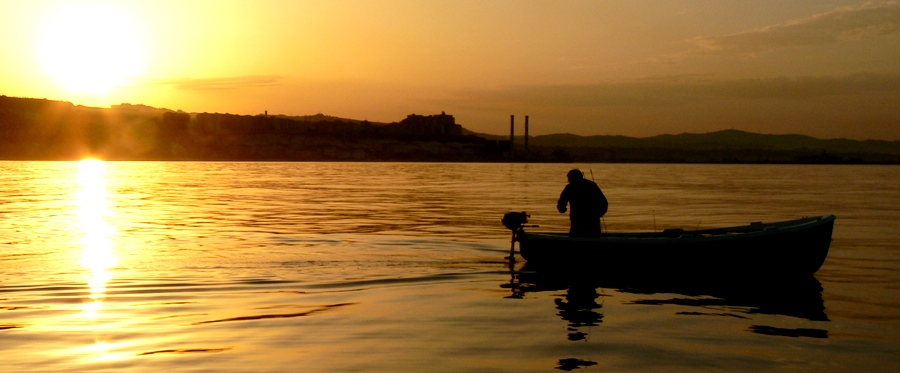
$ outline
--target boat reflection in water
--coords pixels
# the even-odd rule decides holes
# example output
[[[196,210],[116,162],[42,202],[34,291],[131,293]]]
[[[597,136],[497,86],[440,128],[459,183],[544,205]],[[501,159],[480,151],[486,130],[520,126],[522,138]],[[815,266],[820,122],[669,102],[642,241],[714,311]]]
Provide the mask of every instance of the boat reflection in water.
[[[771,325],[760,325],[755,315],[787,316],[812,321],[829,321],[825,311],[821,284],[813,275],[798,277],[763,279],[758,278],[717,276],[713,278],[698,276],[679,278],[675,276],[656,276],[652,273],[600,273],[596,268],[572,267],[535,268],[526,264],[518,270],[512,270],[510,282],[500,286],[511,291],[510,298],[521,298],[533,292],[566,292],[554,300],[559,316],[568,323],[568,339],[574,341],[589,338],[590,327],[599,326],[604,322],[604,315],[600,312],[607,294],[620,293],[632,295],[623,305],[659,305],[678,306],[677,315],[730,317],[747,320],[747,331],[759,334],[792,337],[828,338],[828,330],[807,328],[784,328]],[[561,359],[559,369],[566,370],[597,364],[594,362],[574,359]]]
[[[106,284],[111,280],[112,275],[109,269],[117,265],[118,259],[114,251],[114,246],[112,238],[116,229],[106,221],[113,215],[109,207],[108,194],[105,181],[105,165],[103,161],[95,160],[84,160],[79,162],[78,177],[80,188],[76,196],[77,214],[77,224],[82,233],[83,252],[79,264],[88,270],[88,285],[90,289],[89,299],[82,306],[85,317],[96,318],[103,305],[106,293]]]

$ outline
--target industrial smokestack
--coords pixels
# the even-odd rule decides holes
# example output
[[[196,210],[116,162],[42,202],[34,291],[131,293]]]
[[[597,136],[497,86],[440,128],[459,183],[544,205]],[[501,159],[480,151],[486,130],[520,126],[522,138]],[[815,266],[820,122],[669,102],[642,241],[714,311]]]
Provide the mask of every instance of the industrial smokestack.
[[[514,114],[509,117],[511,118],[510,125],[510,158],[513,158],[514,152]]]
[[[524,152],[526,160],[528,159],[529,153],[528,149],[529,125],[529,116],[525,116],[525,120],[524,139]]]

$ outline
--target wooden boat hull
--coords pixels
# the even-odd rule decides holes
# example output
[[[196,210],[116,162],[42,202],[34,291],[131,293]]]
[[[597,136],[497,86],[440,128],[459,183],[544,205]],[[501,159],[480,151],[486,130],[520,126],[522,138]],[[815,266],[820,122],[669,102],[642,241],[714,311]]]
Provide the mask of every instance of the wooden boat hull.
[[[747,226],[691,231],[673,230],[656,233],[634,233],[604,234],[598,237],[573,237],[559,233],[529,233],[520,228],[515,238],[519,242],[520,254],[532,266],[598,266],[605,270],[619,272],[672,272],[682,274],[715,272],[719,273],[782,276],[808,276],[816,272],[824,263],[830,246],[835,216],[830,215],[768,224],[756,223]]]

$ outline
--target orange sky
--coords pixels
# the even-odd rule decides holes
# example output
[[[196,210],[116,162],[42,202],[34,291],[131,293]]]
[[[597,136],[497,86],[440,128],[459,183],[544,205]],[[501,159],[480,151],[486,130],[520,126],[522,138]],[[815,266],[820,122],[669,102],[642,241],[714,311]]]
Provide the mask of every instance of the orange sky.
[[[764,133],[801,133],[821,138],[900,139],[900,3],[893,1],[780,0],[552,1],[381,0],[377,1],[44,1],[0,1],[0,95],[54,99],[101,107],[125,102],[196,112],[305,115],[318,113],[383,122],[398,121],[410,113],[429,114],[446,111],[467,129],[494,134],[508,133],[509,115],[530,116],[531,134],[562,133],[646,136],[666,133],[705,132],[731,128]]]

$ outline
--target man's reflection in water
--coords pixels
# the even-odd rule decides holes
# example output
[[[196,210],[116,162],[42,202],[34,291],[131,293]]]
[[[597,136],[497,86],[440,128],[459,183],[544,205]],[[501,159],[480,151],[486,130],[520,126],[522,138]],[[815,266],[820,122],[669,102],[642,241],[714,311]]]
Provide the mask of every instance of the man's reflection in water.
[[[580,282],[551,275],[547,276],[537,272],[525,273],[516,271],[510,266],[511,279],[509,283],[501,284],[502,288],[510,289],[511,294],[505,298],[520,299],[528,292],[553,291],[566,290],[565,298],[558,298],[554,300],[556,307],[559,311],[558,316],[568,322],[568,340],[573,341],[587,341],[590,336],[591,328],[602,323],[603,315],[595,310],[602,308],[602,297],[606,294],[601,294],[593,281]],[[597,362],[571,357],[559,359],[556,369],[566,371],[571,371],[598,364]],[[586,334],[584,328],[588,329]],[[601,303],[597,303],[600,298]]]
[[[557,298],[555,301],[556,306],[559,311],[558,315],[563,319],[569,322],[568,327],[569,332],[568,339],[574,341],[587,339],[588,335],[578,328],[596,326],[602,322],[603,315],[593,310],[601,308],[603,304],[598,304],[597,300],[600,296],[595,287],[574,285],[569,288],[566,293],[565,299]]]
[[[566,290],[565,298],[558,298],[554,300],[556,307],[559,311],[558,316],[568,322],[568,328],[569,332],[568,339],[573,341],[586,340],[590,335],[580,328],[599,326],[603,319],[603,314],[594,311],[603,307],[597,300],[606,295],[599,292],[595,283],[590,281],[580,282],[572,282],[566,279],[538,272],[531,272],[527,273],[512,271],[510,282],[500,286],[511,290],[511,294],[506,298],[521,299],[527,292],[555,291]]]

